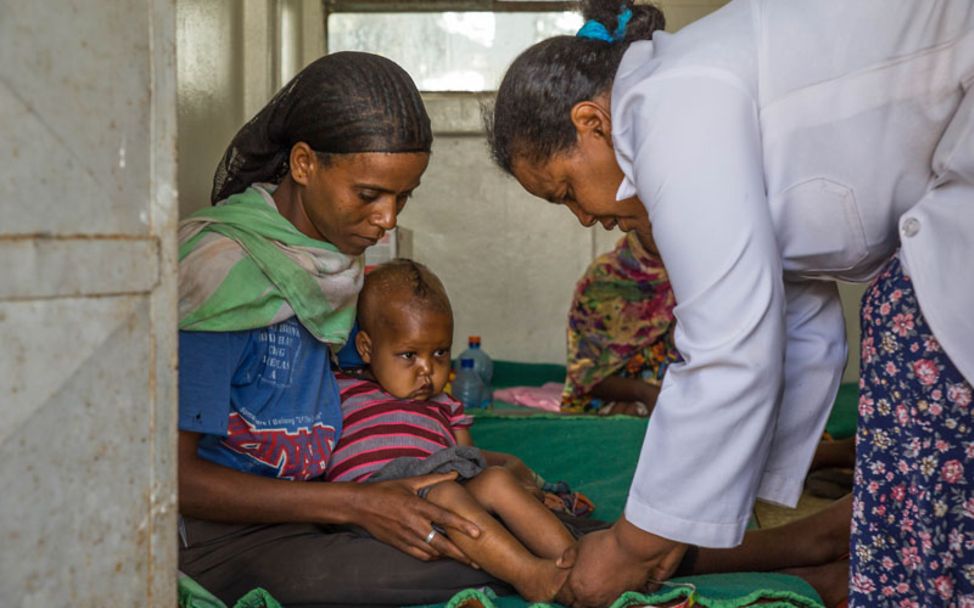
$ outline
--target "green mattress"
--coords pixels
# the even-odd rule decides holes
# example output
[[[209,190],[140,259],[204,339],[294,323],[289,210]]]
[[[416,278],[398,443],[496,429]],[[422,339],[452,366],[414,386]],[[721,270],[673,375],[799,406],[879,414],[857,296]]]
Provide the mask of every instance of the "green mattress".
[[[648,420],[626,416],[570,416],[538,411],[504,402],[497,402],[491,411],[473,411],[476,419],[472,432],[476,445],[484,449],[514,453],[548,481],[566,481],[572,488],[583,492],[597,504],[596,518],[613,521],[621,514],[642,442]],[[495,387],[538,386],[547,382],[562,382],[566,373],[564,366],[549,364],[532,364],[497,361],[495,365]],[[826,427],[830,435],[838,440],[855,434],[858,389],[855,384],[842,384]]]

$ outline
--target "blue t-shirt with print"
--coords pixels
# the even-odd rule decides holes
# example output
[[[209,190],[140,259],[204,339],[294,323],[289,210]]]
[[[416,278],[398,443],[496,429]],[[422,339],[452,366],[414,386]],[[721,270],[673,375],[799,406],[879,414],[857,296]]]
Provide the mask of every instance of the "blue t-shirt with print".
[[[329,347],[314,338],[294,317],[266,328],[231,332],[201,332],[179,331],[179,429],[202,434],[197,451],[200,457],[218,464],[249,473],[286,479],[305,480],[323,475],[341,430],[341,413],[338,389],[331,367]]]

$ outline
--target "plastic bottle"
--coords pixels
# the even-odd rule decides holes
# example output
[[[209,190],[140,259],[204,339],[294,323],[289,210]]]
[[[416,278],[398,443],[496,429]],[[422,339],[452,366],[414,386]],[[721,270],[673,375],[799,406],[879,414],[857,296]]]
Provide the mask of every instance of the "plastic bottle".
[[[474,363],[474,368],[480,377],[484,386],[484,401],[481,407],[488,408],[492,405],[492,386],[493,362],[488,354],[481,347],[481,340],[480,336],[469,336],[468,341],[468,348],[460,355],[460,359],[467,358],[473,359]]]
[[[480,377],[474,367],[475,361],[470,358],[460,358],[460,367],[452,383],[452,393],[453,397],[463,403],[465,409],[483,408],[484,397],[484,386]]]

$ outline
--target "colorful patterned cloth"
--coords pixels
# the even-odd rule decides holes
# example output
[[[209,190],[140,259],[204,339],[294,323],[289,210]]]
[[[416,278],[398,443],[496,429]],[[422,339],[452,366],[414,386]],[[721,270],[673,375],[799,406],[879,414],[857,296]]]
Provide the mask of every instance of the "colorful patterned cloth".
[[[568,346],[567,373],[562,400],[562,411],[581,412],[597,409],[602,404],[588,395],[593,387],[608,377],[616,375],[643,379],[650,383],[660,384],[667,364],[680,359],[672,340],[674,297],[661,259],[644,248],[634,233],[629,233],[609,252],[600,256],[593,262],[577,285],[568,320]]]
[[[244,192],[230,197],[216,206],[198,211],[181,222],[179,228],[179,329],[192,331],[222,332],[264,328],[296,316],[303,326],[319,341],[340,346],[345,343],[354,322],[356,300],[363,281],[363,258],[346,255],[330,243],[313,239],[303,234],[279,213],[271,197],[274,185],[256,184]]]
[[[891,261],[863,297],[860,396],[852,528],[849,607],[895,606],[907,608],[974,607],[974,425],[972,419],[972,388],[949,359],[928,326],[918,306],[911,280],[903,275],[898,258]]]

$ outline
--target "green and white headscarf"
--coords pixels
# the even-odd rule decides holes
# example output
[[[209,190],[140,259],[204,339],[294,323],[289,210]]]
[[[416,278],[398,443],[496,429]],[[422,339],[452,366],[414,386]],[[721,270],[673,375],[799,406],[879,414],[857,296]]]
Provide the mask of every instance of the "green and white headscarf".
[[[362,286],[364,265],[363,258],[343,254],[333,244],[315,240],[303,234],[279,213],[270,195],[274,186],[256,183],[242,193],[231,196],[216,206],[198,211],[179,224],[179,326],[181,330],[218,332],[254,329],[273,325],[294,316],[319,341],[338,346],[345,343],[354,322],[357,295]]]

